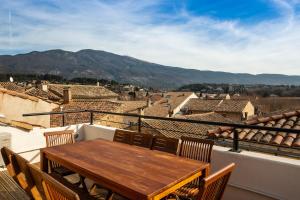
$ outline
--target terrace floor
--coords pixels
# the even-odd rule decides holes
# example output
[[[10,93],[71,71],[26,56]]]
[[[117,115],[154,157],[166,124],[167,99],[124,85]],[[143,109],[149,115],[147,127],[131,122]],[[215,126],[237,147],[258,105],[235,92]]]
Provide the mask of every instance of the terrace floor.
[[[30,200],[30,199],[27,195],[16,183],[9,175],[7,172],[8,171],[0,171],[0,199],[11,200]]]

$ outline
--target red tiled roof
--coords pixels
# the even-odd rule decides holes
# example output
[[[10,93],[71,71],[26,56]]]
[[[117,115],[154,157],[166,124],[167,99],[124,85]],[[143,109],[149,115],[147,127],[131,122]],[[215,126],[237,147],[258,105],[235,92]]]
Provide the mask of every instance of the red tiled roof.
[[[236,129],[239,135],[239,139],[245,141],[249,141],[266,144],[271,144],[286,147],[300,147],[300,134],[280,132],[268,131],[264,130],[244,129]],[[245,122],[249,125],[254,125],[279,128],[293,129],[300,130],[300,110],[297,111],[295,111],[267,117],[252,119]],[[208,132],[209,136],[228,139],[233,139],[233,128],[223,127],[219,127],[219,128]]]
[[[114,102],[102,100],[103,101],[95,100],[97,101],[90,100],[86,101],[73,101],[67,104],[63,104],[62,107],[62,111],[94,110],[110,112],[122,112],[121,107],[121,105],[123,104]],[[65,123],[68,124],[73,124],[89,122],[90,118],[90,114],[85,112],[81,113],[75,113],[65,114]],[[61,116],[57,115],[51,115],[51,127],[60,126],[61,124]],[[94,120],[98,120],[105,116],[105,114],[94,113]],[[52,111],[56,112],[57,111],[61,111],[60,108],[56,108]]]
[[[220,112],[242,112],[246,106],[246,105],[250,102],[246,100],[223,100],[221,104],[220,104],[216,107],[215,111]]]
[[[185,107],[189,110],[192,111],[209,112],[211,112],[215,110],[217,106],[221,103],[221,100],[210,100],[194,99],[190,99]]]
[[[1,86],[6,89],[9,90],[22,93],[23,92],[25,91],[25,88],[22,87],[17,85],[18,84],[16,84],[12,82],[0,82],[0,86]]]
[[[182,136],[186,136],[190,137],[199,138],[207,137],[207,131],[216,128],[216,126],[195,123],[181,122],[176,121],[160,120],[143,120],[143,125],[149,128],[149,130],[153,129],[165,136],[168,137],[176,138],[180,138]],[[180,116],[180,118],[187,119],[198,120],[207,121],[230,122],[232,121],[226,118],[225,118],[219,114],[215,113],[210,113]]]
[[[72,98],[75,99],[101,99],[115,97],[113,98],[118,97],[118,94],[117,94],[106,88],[102,86],[81,85],[72,85],[54,84],[49,84],[48,86],[48,90],[49,90],[58,96],[62,97],[63,95],[63,90],[65,87],[69,87],[71,91]]]
[[[148,107],[144,110],[144,114],[150,116],[154,116],[167,117],[169,113],[170,109],[172,111],[185,101],[185,100],[193,94],[193,92],[169,92],[165,94],[163,98],[155,103],[150,107]]]
[[[25,94],[26,94],[40,98],[46,100],[59,101],[61,98],[56,95],[50,91],[47,92],[42,90],[43,89],[35,88],[35,87],[30,89],[26,91],[25,90]]]

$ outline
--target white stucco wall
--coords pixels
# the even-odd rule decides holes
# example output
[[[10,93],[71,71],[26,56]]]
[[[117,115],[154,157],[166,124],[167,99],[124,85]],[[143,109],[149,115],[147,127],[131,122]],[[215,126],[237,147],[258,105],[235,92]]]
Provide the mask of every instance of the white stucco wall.
[[[31,152],[20,154],[24,157],[31,162],[39,162],[40,158],[39,153],[39,149],[42,148],[46,147],[46,143],[45,138],[43,134],[46,132],[66,130],[74,130],[74,134],[76,134],[76,140],[82,140],[84,139],[83,135],[83,131],[82,124],[76,124],[78,125],[73,125],[69,126],[52,128],[44,129],[36,128],[30,132],[26,132],[16,128],[12,127],[8,127],[0,126],[0,140],[1,136],[5,135],[5,137],[9,139],[4,144],[1,140],[0,142],[0,148],[2,148],[3,144],[11,149],[16,153],[29,151]],[[1,159],[0,164],[3,163]],[[31,150],[35,150],[36,151],[31,151]]]
[[[255,113],[255,109],[252,103],[250,102],[248,102],[243,111],[242,110],[244,118],[246,114],[245,114],[247,111],[247,117],[249,120],[249,117],[253,116]]]
[[[13,96],[9,94],[0,92],[0,113],[4,115],[6,119],[26,122],[32,124],[40,125],[44,127],[50,127],[50,116],[48,115],[43,116],[27,117],[23,117],[22,114],[38,112],[50,112],[51,110],[59,106],[56,104],[47,102],[40,99],[37,99],[37,101],[32,100],[23,98],[17,96]]]
[[[244,199],[242,200],[262,199],[266,200],[270,199],[291,200],[295,200],[299,199],[299,193],[300,185],[299,187],[300,173],[300,160],[293,159],[270,155],[246,151],[242,151],[241,153],[235,153],[228,151],[230,149],[221,147],[215,146],[212,155],[212,170],[213,172],[222,168],[228,164],[233,162],[236,163],[236,168],[230,180],[228,189],[225,193],[224,200],[237,200]]]

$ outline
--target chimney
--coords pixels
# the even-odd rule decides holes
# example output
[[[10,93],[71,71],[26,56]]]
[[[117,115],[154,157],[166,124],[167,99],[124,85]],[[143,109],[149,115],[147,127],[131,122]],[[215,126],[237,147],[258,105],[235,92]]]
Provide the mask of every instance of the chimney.
[[[41,83],[41,89],[46,92],[48,92],[48,85],[46,84]]]
[[[152,105],[151,99],[149,97],[147,100],[147,107],[151,107]]]
[[[70,87],[65,87],[63,90],[63,103],[64,103],[67,104],[65,103],[70,103],[72,99]]]
[[[100,86],[99,80],[98,82],[97,80],[96,86]]]
[[[169,109],[168,113],[169,117],[172,117],[173,113],[173,109],[172,111],[170,104],[169,107]]]
[[[139,108],[138,111],[139,116],[140,115],[144,115],[144,109],[143,108]]]

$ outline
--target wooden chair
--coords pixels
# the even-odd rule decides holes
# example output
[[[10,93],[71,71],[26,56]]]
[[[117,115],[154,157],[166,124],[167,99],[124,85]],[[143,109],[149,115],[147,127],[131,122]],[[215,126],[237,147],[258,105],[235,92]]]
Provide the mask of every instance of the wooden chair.
[[[153,139],[152,145],[151,149],[154,150],[162,151],[164,152],[171,153],[176,155],[178,147],[179,140],[174,138],[163,137],[159,136],[155,136]]]
[[[180,148],[179,155],[180,156],[208,163],[212,162],[211,161],[211,156],[212,148],[214,144],[214,141],[210,140],[193,138],[181,136],[181,144]]]
[[[151,148],[153,139],[153,135],[151,134],[146,134],[134,132],[132,138],[132,145],[148,148]]]
[[[181,139],[181,144],[179,152],[179,156],[204,162],[209,163],[211,162],[211,156],[212,148],[214,144],[214,141],[210,140],[201,139],[193,138],[182,136]],[[187,198],[193,196],[198,192],[198,188],[201,180],[202,179],[210,173],[210,168],[207,168],[204,175],[179,189],[174,193],[181,198]]]
[[[199,187],[195,188],[194,187],[193,196],[189,196],[188,192],[183,189],[179,189],[182,193],[186,192],[187,195],[183,198],[178,197],[175,199],[185,199],[206,200],[221,200],[231,174],[235,166],[234,162],[219,171],[201,180]]]
[[[132,131],[120,129],[116,129],[114,136],[113,141],[127,144],[131,144],[132,142],[132,136],[134,132]]]
[[[1,154],[5,165],[7,169],[8,173],[14,180],[16,182],[19,184],[18,180],[17,179],[14,167],[12,160],[12,155],[15,153],[9,149],[10,148],[4,147],[2,148],[1,149]]]
[[[203,181],[201,181],[200,185],[199,194],[198,194],[196,199],[199,200],[218,200],[222,199],[225,190],[230,177],[235,166],[234,162],[226,167],[206,178],[205,177]]]
[[[17,154],[13,154],[13,159],[15,159],[16,165],[15,167],[16,171],[16,175],[19,182],[23,190],[32,198],[36,200],[42,200],[43,198],[43,196],[39,191],[34,183],[34,181],[32,177],[28,166],[29,162],[28,160]]]
[[[47,147],[49,147],[67,144],[73,144],[75,141],[73,135],[73,131],[71,130],[67,130],[65,131],[47,132],[44,133],[44,135],[46,139],[46,143]],[[54,162],[50,161],[49,163],[50,167],[50,170],[59,174],[62,176],[67,176],[75,173],[72,171]]]
[[[27,164],[36,186],[38,188],[39,192],[45,195],[44,199],[51,200],[76,200],[81,199],[94,200],[97,198],[95,198],[85,191],[80,188],[76,187],[55,173],[47,174],[43,172],[38,168],[34,165],[30,164]]]
[[[45,132],[44,135],[46,139],[46,143],[47,147],[50,147],[60,145],[67,144],[71,144],[75,142],[73,135],[73,131],[71,130],[67,130],[65,131],[61,131],[49,132]]]
[[[65,131],[45,132],[44,135],[46,139],[46,143],[47,147],[49,147],[67,144],[71,144],[75,143],[75,141],[73,135],[74,130],[65,130]],[[49,161],[49,167],[51,172],[54,172],[62,176],[66,176],[70,175],[75,174],[74,172],[62,166],[55,162],[51,161]],[[81,183],[83,187],[87,190],[84,180],[85,178],[81,176],[80,177],[80,181],[76,183],[74,184],[76,185],[80,185]]]

